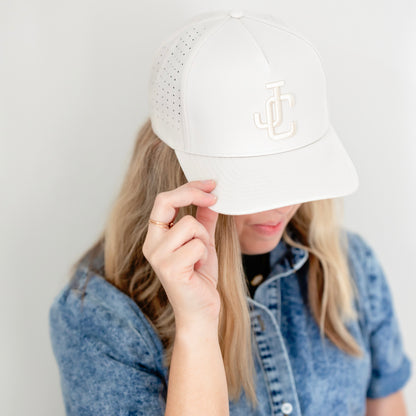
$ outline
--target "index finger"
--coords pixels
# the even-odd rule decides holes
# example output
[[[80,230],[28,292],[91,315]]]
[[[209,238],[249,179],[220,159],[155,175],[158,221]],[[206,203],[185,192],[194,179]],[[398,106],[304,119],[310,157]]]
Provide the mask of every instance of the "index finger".
[[[181,186],[170,191],[163,192],[157,195],[150,216],[151,219],[162,222],[169,223],[175,219],[179,207],[188,206],[192,204],[198,206],[206,207],[215,203],[217,199],[210,193],[216,186],[215,181],[192,181],[181,185]],[[150,223],[148,225],[154,225],[162,232],[169,231]]]

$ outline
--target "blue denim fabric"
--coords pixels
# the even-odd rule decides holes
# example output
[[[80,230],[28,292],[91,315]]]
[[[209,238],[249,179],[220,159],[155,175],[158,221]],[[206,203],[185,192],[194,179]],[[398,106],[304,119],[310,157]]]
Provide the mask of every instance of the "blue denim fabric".
[[[307,307],[307,285],[308,255],[306,251],[286,245],[282,238],[270,255],[271,273],[258,287],[252,299],[248,297],[253,333],[252,341],[256,375],[256,391],[259,402],[258,410],[251,409],[243,390],[238,402],[230,402],[230,416],[269,416],[273,415],[314,416],[321,414],[349,416],[365,416],[365,399],[387,396],[400,389],[410,380],[412,364],[404,349],[388,283],[381,265],[374,252],[358,233],[346,230],[349,243],[348,261],[361,297],[354,302],[360,316],[359,321],[347,323],[349,329],[365,353],[363,358],[355,358],[340,350],[326,337],[321,341],[318,327]],[[50,333],[53,349],[59,368],[61,385],[67,415],[87,416],[94,415],[134,415],[159,416],[164,414],[168,380],[168,370],[163,366],[162,345],[151,325],[136,303],[97,274],[93,274],[88,282],[86,294],[81,308],[80,290],[72,288],[67,284],[56,297],[50,309]],[[82,288],[88,269],[83,265],[75,272]]]

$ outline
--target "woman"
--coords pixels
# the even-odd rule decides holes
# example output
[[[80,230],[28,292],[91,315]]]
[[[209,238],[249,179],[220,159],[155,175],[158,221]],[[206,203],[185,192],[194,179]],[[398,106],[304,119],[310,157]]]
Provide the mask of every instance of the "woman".
[[[317,52],[303,37],[270,17],[234,11],[205,14],[195,17],[163,43],[155,58],[150,85],[150,116],[138,134],[129,168],[106,225],[97,242],[74,264],[71,280],[56,298],[50,310],[51,338],[60,373],[67,415],[315,415],[321,413],[336,415],[376,415],[394,405],[394,415],[406,415],[400,390],[410,378],[411,363],[404,350],[387,280],[376,255],[359,234],[342,228],[337,197],[352,193],[359,186],[356,171],[329,122],[326,106],[325,83]]]

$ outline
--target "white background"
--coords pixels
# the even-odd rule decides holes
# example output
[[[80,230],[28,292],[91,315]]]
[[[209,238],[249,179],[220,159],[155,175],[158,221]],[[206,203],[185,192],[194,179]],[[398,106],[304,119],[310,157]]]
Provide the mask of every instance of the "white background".
[[[220,8],[240,8],[273,14],[304,34],[320,52],[328,82],[328,96],[331,119],[359,173],[360,189],[345,199],[345,225],[362,235],[372,246],[381,260],[389,280],[406,350],[416,365],[415,295],[416,289],[415,244],[416,228],[416,132],[414,116],[416,112],[415,4],[405,0],[292,1],[189,1],[26,0],[0,1],[0,270],[1,284],[0,315],[1,331],[0,354],[0,414],[5,415],[64,416],[57,366],[51,350],[48,329],[48,310],[53,298],[68,279],[68,268],[99,234],[125,171],[137,131],[147,116],[147,85],[153,51],[167,35],[194,14]],[[414,376],[404,390],[410,414],[416,416],[416,382]]]

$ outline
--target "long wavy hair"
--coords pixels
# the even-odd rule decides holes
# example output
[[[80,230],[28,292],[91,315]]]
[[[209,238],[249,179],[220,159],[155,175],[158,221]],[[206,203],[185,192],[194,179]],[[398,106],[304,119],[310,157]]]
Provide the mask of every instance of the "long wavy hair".
[[[130,162],[119,192],[110,210],[104,229],[98,239],[71,267],[72,276],[84,259],[89,258],[89,270],[100,274],[109,282],[133,299],[144,313],[161,340],[164,350],[164,365],[170,367],[175,331],[174,313],[163,287],[142,251],[148,227],[148,220],[157,194],[179,187],[187,182],[173,149],[166,145],[154,132],[149,117],[138,132]],[[357,320],[357,312],[353,306],[353,299],[358,292],[350,273],[347,260],[348,242],[340,221],[343,207],[337,204],[340,198],[319,200],[303,203],[291,219],[289,224],[300,238],[295,240],[284,230],[282,237],[287,244],[307,250],[309,254],[308,297],[310,311],[319,326],[321,337],[327,336],[338,348],[354,356],[363,356],[360,347],[344,324],[350,319]],[[219,324],[219,341],[224,363],[230,400],[239,400],[243,388],[254,408],[258,405],[254,382],[254,366],[251,347],[251,326],[248,302],[246,298],[249,294],[243,267],[241,249],[233,216],[219,214],[216,227],[215,241],[219,265],[219,276],[217,289],[221,298],[221,306]],[[179,208],[177,221],[185,215],[196,215],[196,205]],[[104,267],[95,271],[92,262],[100,252],[104,254]]]

